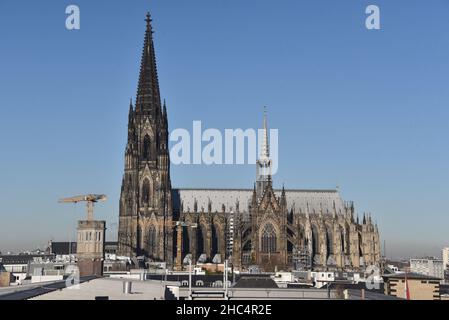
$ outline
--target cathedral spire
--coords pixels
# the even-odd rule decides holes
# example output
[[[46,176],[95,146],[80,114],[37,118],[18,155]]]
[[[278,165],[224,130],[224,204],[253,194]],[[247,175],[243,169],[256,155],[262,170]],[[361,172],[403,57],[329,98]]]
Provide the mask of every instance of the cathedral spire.
[[[264,107],[264,112],[263,131],[263,137],[262,148],[260,157],[261,161],[263,159],[269,159],[269,147],[268,134],[267,115],[267,107]]]
[[[258,200],[256,188],[256,183],[254,183],[254,186],[252,198],[252,206],[255,207],[257,206],[257,200]]]
[[[163,107],[163,112],[162,116],[164,124],[167,124],[168,123],[167,114],[166,100],[164,98]]]
[[[155,114],[160,114],[161,108],[160,94],[159,87],[154,46],[153,39],[152,21],[150,13],[147,13],[145,21],[146,21],[146,28],[144,41],[144,45],[142,53],[140,72],[139,79],[136,102],[136,112],[145,112]]]
[[[271,167],[272,163],[269,157],[269,146],[268,133],[267,116],[266,107],[264,107],[264,117],[262,134],[263,134],[261,145],[259,144],[261,147],[260,157],[257,161],[256,165],[257,187],[257,194],[259,199],[261,198],[267,186],[272,186],[271,173]]]
[[[129,113],[129,117],[131,120],[133,113],[133,103],[132,98],[130,98]]]
[[[287,207],[287,203],[286,194],[284,183],[283,185],[281,195],[281,205],[285,208]]]
[[[153,38],[153,32],[150,13],[146,15],[146,27],[140,69],[136,100],[130,102],[129,111],[128,141],[125,153],[125,166],[123,183],[120,198],[119,247],[118,252],[129,257],[144,256],[171,264],[173,249],[172,227],[166,222],[174,219],[170,174],[170,164],[168,148],[168,125],[166,119],[162,119],[163,113],[160,95]],[[155,241],[155,232],[144,228],[140,230],[140,221],[146,221],[151,218],[155,219],[158,226],[162,226],[158,231],[164,241]],[[151,241],[140,241],[139,236],[148,233]],[[197,203],[194,211],[198,210]],[[136,225],[133,221],[137,221]]]
[[[130,100],[129,110],[128,121],[128,142],[130,142],[133,140],[134,136],[134,126],[133,124],[134,110],[132,98]]]

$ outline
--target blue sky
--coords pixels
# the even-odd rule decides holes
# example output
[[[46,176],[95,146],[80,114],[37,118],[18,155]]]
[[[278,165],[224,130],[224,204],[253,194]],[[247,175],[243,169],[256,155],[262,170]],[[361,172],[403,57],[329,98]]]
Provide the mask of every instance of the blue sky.
[[[274,179],[275,185],[291,188],[332,188],[339,184],[344,199],[354,201],[359,214],[369,210],[377,221],[389,256],[400,257],[428,254],[439,255],[441,247],[449,244],[447,228],[449,221],[449,152],[448,147],[449,57],[449,3],[444,0],[418,1],[332,1],[190,0],[138,1],[74,0],[22,1],[0,0],[0,251],[42,248],[50,238],[61,241],[73,237],[76,220],[84,216],[84,206],[61,205],[56,202],[59,197],[88,193],[106,193],[110,199],[96,208],[96,217],[107,220],[109,240],[117,235],[118,203],[122,173],[129,99],[135,97],[145,23],[144,18],[147,9],[152,11],[161,93],[167,100],[170,128],[192,128],[192,120],[202,120],[204,128],[256,128],[261,126],[263,105],[269,106],[269,126],[280,130],[280,169]],[[251,166],[172,166],[172,182],[175,187],[251,187],[255,177],[255,168]],[[65,28],[65,7],[71,4],[79,5],[81,12],[81,30],[69,31]],[[370,3],[380,6],[382,31],[365,29],[365,9]]]

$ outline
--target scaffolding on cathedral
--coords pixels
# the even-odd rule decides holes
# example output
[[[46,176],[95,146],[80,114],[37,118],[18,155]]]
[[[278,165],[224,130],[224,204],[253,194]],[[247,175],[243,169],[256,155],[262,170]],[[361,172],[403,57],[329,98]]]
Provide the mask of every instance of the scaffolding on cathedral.
[[[311,270],[312,265],[311,262],[311,257],[308,248],[305,246],[303,246],[298,248],[294,248],[292,258],[293,265],[296,271],[302,271]]]

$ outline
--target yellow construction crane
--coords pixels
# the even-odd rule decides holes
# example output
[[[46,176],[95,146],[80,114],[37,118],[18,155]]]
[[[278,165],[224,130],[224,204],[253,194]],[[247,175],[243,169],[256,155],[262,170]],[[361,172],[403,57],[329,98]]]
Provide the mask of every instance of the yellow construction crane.
[[[89,194],[87,195],[77,196],[73,197],[60,199],[58,202],[61,203],[70,203],[87,202],[87,220],[92,222],[93,218],[93,211],[94,203],[101,201],[106,201],[108,196],[104,195]]]
[[[177,251],[176,262],[175,266],[176,270],[182,270],[182,237],[183,227],[186,227],[197,228],[197,224],[196,223],[192,223],[180,221],[176,221],[172,223],[177,227]]]

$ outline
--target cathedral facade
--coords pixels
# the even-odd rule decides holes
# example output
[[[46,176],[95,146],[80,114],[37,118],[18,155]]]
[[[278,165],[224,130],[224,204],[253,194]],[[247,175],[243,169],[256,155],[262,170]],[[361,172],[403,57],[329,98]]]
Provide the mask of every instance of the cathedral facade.
[[[194,263],[210,262],[219,263],[228,258],[236,269],[246,269],[255,264],[267,272],[276,269],[359,270],[371,265],[378,265],[380,261],[380,244],[378,228],[369,215],[364,214],[361,223],[355,212],[354,203],[343,201],[338,190],[319,190],[273,189],[266,115],[264,119],[264,136],[262,150],[256,165],[257,171],[254,187],[249,189],[177,189],[171,187],[168,142],[168,122],[165,102],[161,104],[151,23],[151,19],[148,14],[136,102],[129,107],[128,140],[125,152],[125,166],[121,189],[118,244],[119,254],[131,257],[144,257],[151,261],[165,261],[169,267],[173,266],[177,252],[181,254],[181,260],[191,259]],[[178,249],[176,223],[183,223],[182,238]]]

